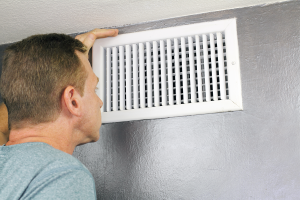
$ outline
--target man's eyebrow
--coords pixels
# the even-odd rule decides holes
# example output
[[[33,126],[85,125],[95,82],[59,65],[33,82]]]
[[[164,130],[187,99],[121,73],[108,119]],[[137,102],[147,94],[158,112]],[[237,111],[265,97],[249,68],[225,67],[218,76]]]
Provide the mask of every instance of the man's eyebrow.
[[[97,76],[97,84],[99,82],[99,78]]]

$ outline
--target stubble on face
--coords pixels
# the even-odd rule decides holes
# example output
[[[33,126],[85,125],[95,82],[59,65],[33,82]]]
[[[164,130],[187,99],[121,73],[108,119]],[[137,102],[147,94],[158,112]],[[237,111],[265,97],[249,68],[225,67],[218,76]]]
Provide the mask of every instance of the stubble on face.
[[[83,110],[84,108],[83,115],[84,115],[82,120],[83,131],[84,131],[87,138],[89,138],[90,142],[94,142],[98,140],[100,136],[99,134],[99,130],[101,126],[101,112],[100,108],[101,108],[103,104],[99,97],[96,95],[97,86],[99,79],[94,73],[88,60],[83,53],[79,52],[77,52],[77,54],[82,63],[83,66],[88,73],[88,76],[86,80],[84,90],[84,94],[82,98],[83,102]]]

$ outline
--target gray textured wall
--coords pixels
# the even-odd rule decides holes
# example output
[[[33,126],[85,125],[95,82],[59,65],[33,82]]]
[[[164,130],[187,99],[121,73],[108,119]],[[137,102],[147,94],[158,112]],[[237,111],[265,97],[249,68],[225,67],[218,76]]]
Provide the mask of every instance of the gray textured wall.
[[[2,68],[2,62],[3,56],[5,49],[11,44],[3,44],[5,45],[0,45],[0,76],[1,78]],[[0,93],[0,105],[3,101],[1,94],[1,91]]]
[[[81,146],[76,149],[74,155],[82,161],[92,173],[95,179],[98,199],[189,199],[293,199],[300,199],[300,96],[300,11],[300,1],[293,1],[279,4],[230,10],[166,20],[130,26],[121,27],[120,32],[125,33],[200,22],[231,18],[236,16],[240,54],[243,98],[244,111],[153,120],[138,121],[108,124],[103,125],[100,131],[101,139],[95,143]]]

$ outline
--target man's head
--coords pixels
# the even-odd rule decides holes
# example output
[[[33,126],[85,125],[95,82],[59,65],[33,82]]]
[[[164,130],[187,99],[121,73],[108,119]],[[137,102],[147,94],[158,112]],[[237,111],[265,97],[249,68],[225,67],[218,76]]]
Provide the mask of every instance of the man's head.
[[[88,50],[80,41],[66,35],[60,34],[47,34],[45,35],[37,35],[29,37],[8,47],[5,52],[3,60],[2,73],[0,85],[1,94],[8,110],[8,122],[10,127],[14,129],[22,128],[26,124],[30,124],[34,125],[40,123],[52,121],[56,119],[61,109],[61,96],[65,88],[71,85],[83,96],[85,83],[88,75],[86,70],[83,66],[75,51],[84,53]]]

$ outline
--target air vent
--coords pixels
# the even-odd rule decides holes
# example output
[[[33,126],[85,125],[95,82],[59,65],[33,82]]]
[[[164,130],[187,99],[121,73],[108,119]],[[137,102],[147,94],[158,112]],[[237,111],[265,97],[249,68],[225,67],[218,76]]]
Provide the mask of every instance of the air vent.
[[[162,118],[169,117],[240,110],[242,109],[238,48],[235,19],[203,23],[120,35],[116,37],[97,40],[93,48],[93,70],[100,80],[98,96],[103,100],[102,117],[104,123],[145,119]]]

